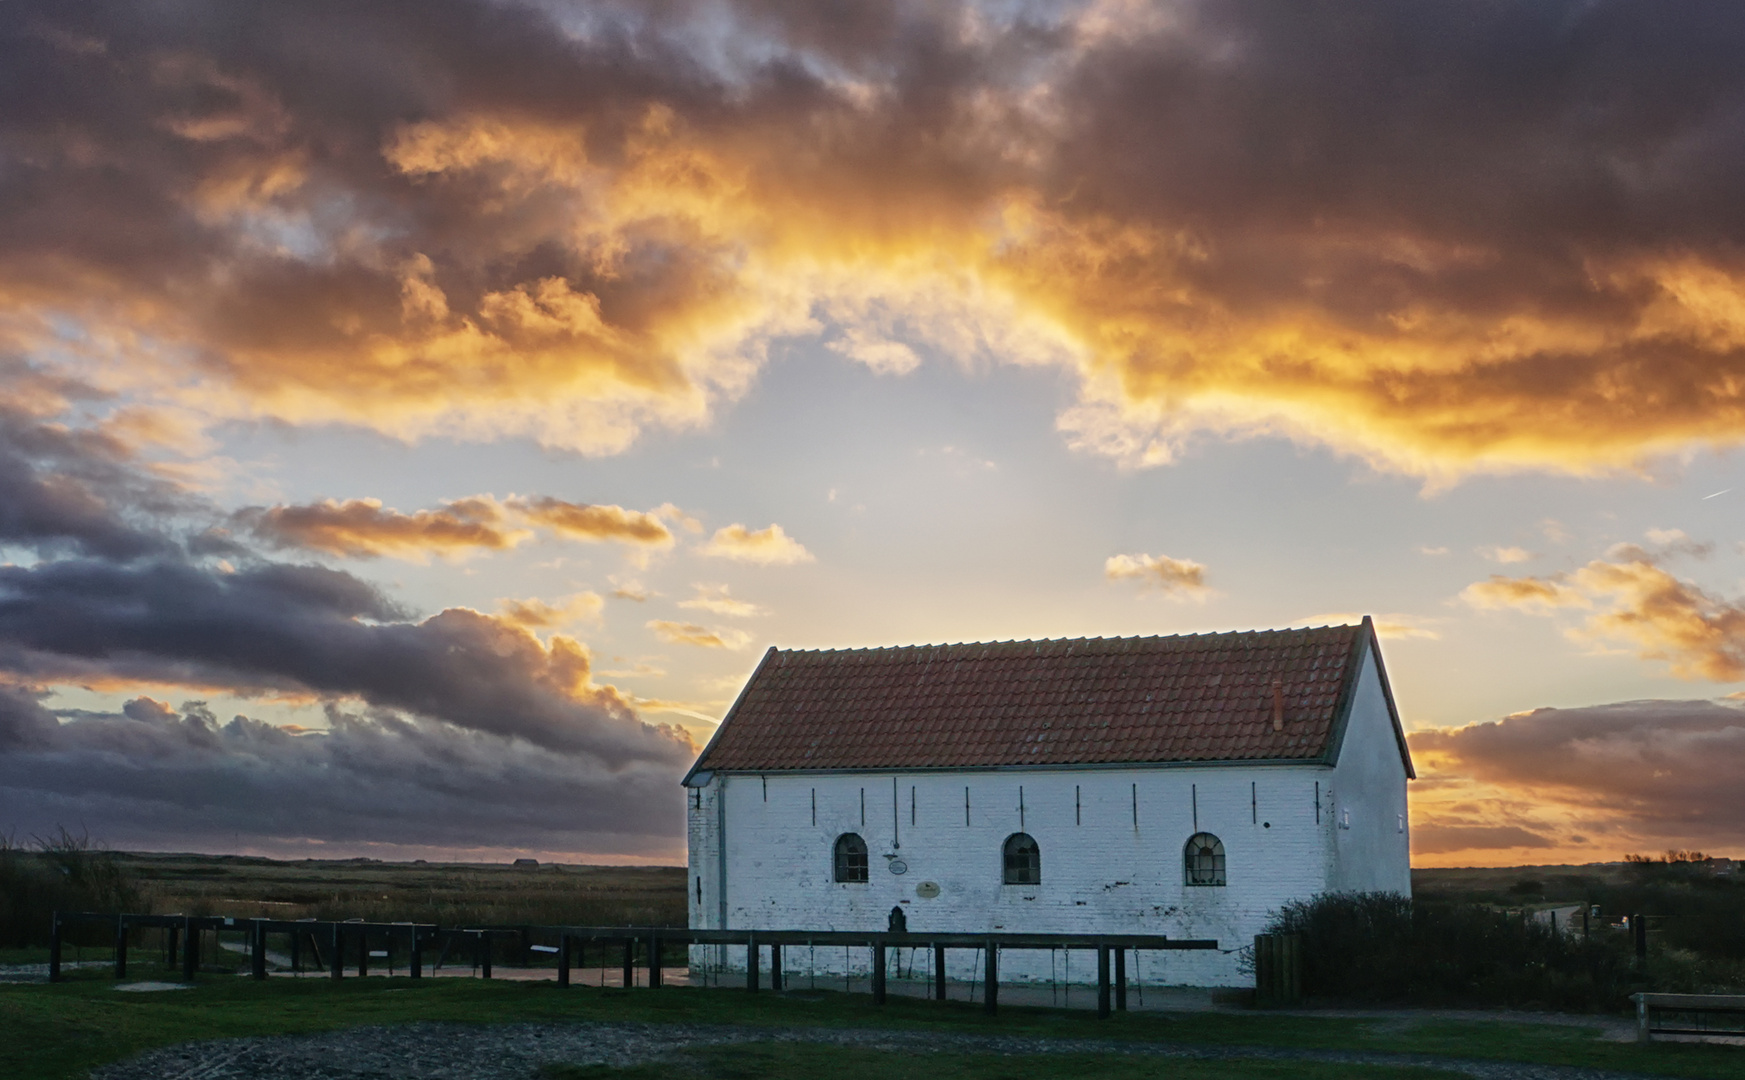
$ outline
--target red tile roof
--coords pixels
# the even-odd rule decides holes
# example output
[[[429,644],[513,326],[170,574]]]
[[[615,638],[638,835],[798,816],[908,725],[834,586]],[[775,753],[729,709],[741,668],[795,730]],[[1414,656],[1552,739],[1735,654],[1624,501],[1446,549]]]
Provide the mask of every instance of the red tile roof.
[[[921,769],[1133,763],[1334,760],[1361,657],[1376,644],[1368,619],[1356,626],[1143,638],[1080,639],[813,651],[770,649],[692,770],[767,771],[835,769]],[[1279,679],[1284,703],[1283,731],[1274,732],[1272,682]]]

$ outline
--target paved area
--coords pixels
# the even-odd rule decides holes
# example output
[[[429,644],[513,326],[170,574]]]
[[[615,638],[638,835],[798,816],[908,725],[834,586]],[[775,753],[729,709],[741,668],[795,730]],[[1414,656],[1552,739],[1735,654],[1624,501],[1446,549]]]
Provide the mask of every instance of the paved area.
[[[1069,1053],[1139,1054],[1181,1060],[1253,1059],[1441,1068],[1480,1080],[1640,1080],[1632,1074],[1572,1067],[1481,1061],[1426,1055],[1236,1047],[950,1033],[817,1028],[772,1030],[710,1025],[595,1023],[471,1025],[427,1023],[364,1028],[318,1034],[209,1041],[162,1049],[94,1072],[93,1080],[457,1080],[534,1080],[541,1065],[558,1062],[623,1066],[664,1060],[688,1048],[748,1042],[803,1041],[922,1055],[947,1052],[1013,1055]]]

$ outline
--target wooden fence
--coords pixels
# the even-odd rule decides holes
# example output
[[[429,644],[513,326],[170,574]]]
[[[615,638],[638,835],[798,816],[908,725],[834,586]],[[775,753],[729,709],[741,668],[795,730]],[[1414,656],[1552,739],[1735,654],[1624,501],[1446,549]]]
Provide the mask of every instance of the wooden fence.
[[[1098,1016],[1126,1008],[1126,955],[1129,950],[1205,950],[1219,948],[1215,940],[1172,939],[1166,936],[998,933],[960,934],[795,930],[711,930],[676,927],[499,926],[450,928],[430,924],[347,922],[103,913],[56,913],[51,933],[50,982],[60,980],[64,928],[93,923],[113,931],[115,978],[126,978],[130,933],[146,927],[164,930],[166,963],[180,961],[183,979],[192,980],[199,970],[202,935],[208,931],[245,933],[252,977],[266,979],[268,935],[278,935],[288,947],[292,969],[300,971],[305,948],[315,968],[335,980],[344,978],[348,955],[359,976],[368,973],[374,945],[404,945],[407,977],[422,978],[428,958],[439,966],[458,950],[484,978],[491,978],[493,943],[507,940],[517,944],[524,964],[531,950],[555,954],[559,987],[570,987],[573,961],[590,944],[622,949],[623,986],[633,987],[639,950],[649,989],[662,986],[662,949],[671,946],[712,945],[742,946],[747,952],[746,990],[760,991],[764,952],[769,952],[769,989],[782,990],[782,948],[805,946],[866,947],[870,952],[874,1004],[885,1003],[888,949],[932,949],[935,999],[945,1000],[947,950],[978,949],[984,966],[984,1010],[997,1011],[1001,951],[1071,949],[1096,951]]]

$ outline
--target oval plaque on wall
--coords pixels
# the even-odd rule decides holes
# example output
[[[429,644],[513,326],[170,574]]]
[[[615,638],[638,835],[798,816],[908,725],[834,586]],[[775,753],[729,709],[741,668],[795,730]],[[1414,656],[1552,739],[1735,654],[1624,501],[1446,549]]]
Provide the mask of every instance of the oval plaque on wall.
[[[888,864],[889,871],[896,875],[906,874],[907,868],[906,862],[900,859],[892,859]]]
[[[918,884],[915,891],[918,897],[924,899],[932,899],[940,896],[940,888],[937,883],[929,881],[925,881]]]

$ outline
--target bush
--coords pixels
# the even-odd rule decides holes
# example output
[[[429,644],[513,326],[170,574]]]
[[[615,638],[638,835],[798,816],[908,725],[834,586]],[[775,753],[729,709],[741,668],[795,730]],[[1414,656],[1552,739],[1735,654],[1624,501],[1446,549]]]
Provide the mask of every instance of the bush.
[[[1288,904],[1272,916],[1267,932],[1301,936],[1305,989],[1310,995],[1351,1000],[1438,1005],[1521,1006],[1589,1010],[1623,1009],[1630,993],[1648,988],[1632,967],[1632,954],[1625,936],[1607,932],[1585,939],[1518,915],[1476,904],[1417,902],[1395,893],[1334,893]]]
[[[148,897],[111,852],[94,846],[87,834],[74,834],[64,828],[49,838],[35,838],[31,846],[20,845],[12,836],[0,835],[0,947],[21,948],[48,944],[53,914],[58,911],[148,912]]]

